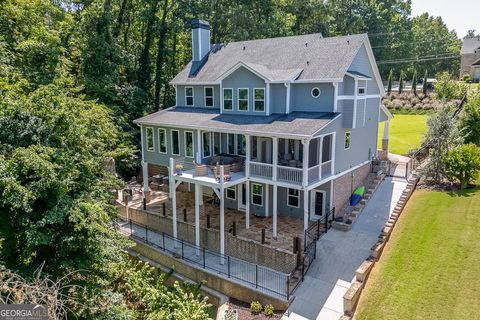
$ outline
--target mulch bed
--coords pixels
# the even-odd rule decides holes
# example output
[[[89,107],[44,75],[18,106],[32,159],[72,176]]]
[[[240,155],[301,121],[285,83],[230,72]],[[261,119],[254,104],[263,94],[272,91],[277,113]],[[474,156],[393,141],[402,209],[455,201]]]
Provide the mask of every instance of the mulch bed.
[[[250,306],[249,304],[232,298],[230,298],[228,304],[230,310],[236,310],[238,315],[238,319],[241,320],[280,320],[284,313],[285,312],[279,311],[275,311],[275,312],[274,316],[270,317],[267,316],[263,314],[255,315],[251,313]]]

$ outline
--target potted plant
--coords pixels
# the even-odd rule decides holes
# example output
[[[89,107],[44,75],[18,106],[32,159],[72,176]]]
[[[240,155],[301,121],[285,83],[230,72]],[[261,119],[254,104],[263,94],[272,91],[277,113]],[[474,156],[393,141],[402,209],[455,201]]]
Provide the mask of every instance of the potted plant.
[[[182,164],[176,164],[175,168],[176,170],[176,174],[179,176],[181,176],[183,172],[183,168],[184,168]]]

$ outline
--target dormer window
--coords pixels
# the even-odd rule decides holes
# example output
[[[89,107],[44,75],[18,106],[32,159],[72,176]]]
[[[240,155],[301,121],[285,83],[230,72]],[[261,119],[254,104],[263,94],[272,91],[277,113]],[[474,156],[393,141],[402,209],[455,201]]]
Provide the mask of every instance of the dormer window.
[[[239,88],[238,91],[238,110],[243,111],[248,111],[249,109],[249,104],[248,93],[249,89],[247,88]]]
[[[321,91],[318,87],[314,87],[311,91],[311,94],[313,98],[317,98],[321,95]]]
[[[233,110],[233,89],[229,88],[224,88],[223,91],[223,109],[226,110]]]
[[[205,87],[204,91],[205,97],[205,107],[213,107],[214,105],[213,88],[214,87]]]
[[[258,88],[254,89],[254,111],[259,112],[264,112],[265,110],[265,89],[261,88]]]
[[[194,92],[193,87],[186,87],[185,90],[185,102],[187,106],[193,106],[194,104]]]
[[[365,95],[366,91],[366,88],[364,87],[359,87],[358,90],[358,95]]]

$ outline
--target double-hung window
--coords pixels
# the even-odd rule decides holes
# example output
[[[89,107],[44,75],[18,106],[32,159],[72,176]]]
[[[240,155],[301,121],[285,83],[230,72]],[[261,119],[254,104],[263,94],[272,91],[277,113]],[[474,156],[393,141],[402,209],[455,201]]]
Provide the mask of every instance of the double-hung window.
[[[223,91],[223,109],[226,110],[233,110],[233,89],[229,88],[224,88]]]
[[[146,141],[147,151],[155,152],[154,139],[154,131],[152,127],[146,127]]]
[[[172,154],[175,155],[180,155],[180,150],[179,131],[177,130],[171,130],[171,141]]]
[[[299,202],[300,204],[299,198],[299,194],[300,196],[299,190],[295,189],[290,189],[289,187],[287,197],[287,205],[291,207],[299,208]]]
[[[159,143],[159,152],[162,153],[167,153],[167,142],[166,133],[166,129],[160,128],[158,129]]]
[[[185,87],[185,102],[187,106],[193,106],[194,104],[194,91],[193,87]]]
[[[214,105],[214,98],[213,87],[205,87],[204,91],[205,99],[205,107],[213,107]]]
[[[226,198],[233,200],[236,200],[236,185],[234,185],[226,189]]]
[[[256,205],[263,206],[263,185],[254,183],[252,183],[252,189],[251,193],[252,199],[252,204]]]
[[[249,109],[248,88],[239,88],[238,91],[238,110],[243,111],[248,111]]]
[[[194,155],[193,136],[193,132],[189,131],[185,131],[184,135],[185,143],[185,156],[188,157],[193,157]]]
[[[258,88],[254,89],[254,111],[259,112],[264,112],[265,110],[265,89],[261,88]]]
[[[211,132],[203,132],[203,139],[202,137],[203,145],[203,157],[210,157],[211,155]]]

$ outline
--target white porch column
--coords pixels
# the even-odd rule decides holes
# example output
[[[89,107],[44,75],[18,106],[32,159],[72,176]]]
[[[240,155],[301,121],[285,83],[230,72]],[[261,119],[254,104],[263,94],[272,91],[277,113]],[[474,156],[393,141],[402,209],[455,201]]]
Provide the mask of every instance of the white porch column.
[[[321,180],[322,174],[322,167],[323,149],[323,142],[324,136],[323,136],[318,139],[319,143],[319,148],[318,146],[319,154],[318,158],[319,160],[319,169],[318,174],[319,180]]]
[[[197,130],[197,149],[196,158],[196,162],[200,164],[202,159],[202,154],[203,150],[202,145],[202,135],[201,130]]]
[[[141,163],[142,167],[143,179],[143,196],[144,198],[149,191],[150,191],[149,187],[148,178],[148,163],[143,161]]]
[[[248,179],[245,183],[246,188],[245,189],[246,212],[246,229],[249,229],[250,227],[250,182]],[[239,185],[240,188],[243,186]],[[241,199],[238,200],[241,201]]]
[[[386,120],[385,122],[384,129],[383,138],[384,140],[388,140],[389,138],[389,120]]]
[[[388,159],[389,141],[389,120],[387,120],[386,122],[385,120],[384,131],[383,136],[380,156],[379,155],[380,160],[386,160]]]
[[[265,185],[264,198],[264,204],[266,212],[266,216],[270,216],[269,212],[270,210],[269,197],[269,193],[270,185],[268,184]]]
[[[295,140],[294,141],[294,160],[299,160],[300,141],[297,139]]]
[[[173,174],[175,166],[175,160],[172,158],[170,158],[170,171],[169,169],[170,175],[169,179],[170,187],[170,193],[172,204],[172,214],[173,232],[173,236],[176,241],[177,237],[177,223],[176,192],[176,182]],[[177,244],[175,240],[174,244],[175,248]]]
[[[304,188],[303,191],[303,197],[304,223],[304,231],[308,229],[309,216],[308,199],[308,192],[307,188]]]
[[[195,245],[200,248],[200,206],[201,198],[200,200],[201,194],[201,186],[197,184],[195,184]],[[197,247],[196,251],[196,255],[199,255],[200,253],[199,249]]]
[[[277,180],[277,175],[278,157],[278,137],[274,137],[272,138],[273,148],[273,157],[272,162],[273,166],[272,171],[272,180],[275,181]]]
[[[276,239],[277,237],[277,189],[278,189],[277,185],[273,185],[273,202],[272,206],[273,212],[273,238]]]
[[[245,176],[248,178],[250,175],[250,168],[251,150],[251,136],[249,135],[245,135],[246,143],[246,150],[245,169]]]
[[[220,264],[224,265],[224,259],[223,255],[225,254],[225,234],[224,217],[225,203],[224,184],[224,165],[220,166],[220,254],[221,252]]]

